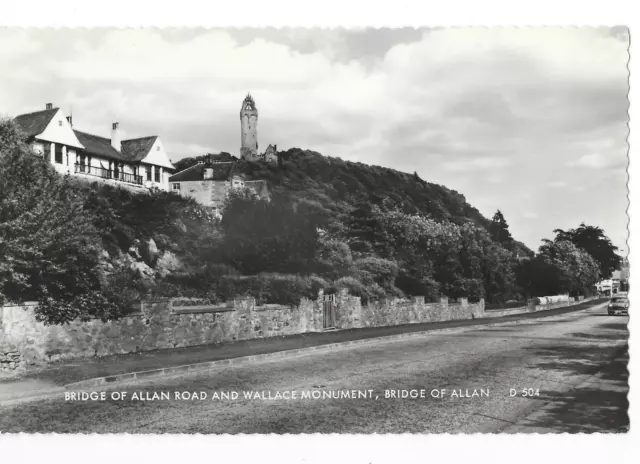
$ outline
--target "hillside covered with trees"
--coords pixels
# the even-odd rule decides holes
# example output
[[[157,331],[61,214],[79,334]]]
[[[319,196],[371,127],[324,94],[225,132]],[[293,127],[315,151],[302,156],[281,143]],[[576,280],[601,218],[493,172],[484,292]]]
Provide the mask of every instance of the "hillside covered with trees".
[[[249,294],[266,303],[297,304],[302,297],[315,298],[320,288],[329,293],[343,287],[366,302],[384,298],[423,295],[428,299],[467,297],[497,304],[551,294],[589,292],[594,283],[620,265],[616,250],[600,228],[583,225],[568,231],[560,231],[535,254],[511,236],[506,218],[498,210],[490,221],[468,204],[462,194],[420,179],[418,175],[325,157],[317,153],[295,149],[282,153],[279,165],[238,161],[238,170],[251,179],[267,179],[271,193],[270,201],[258,199],[242,189],[229,195],[222,220],[217,220],[207,208],[170,192],[133,193],[125,189],[81,181],[57,174],[47,162],[32,153],[11,121],[0,121],[0,301],[38,300],[38,316],[47,323],[64,323],[77,317],[111,319],[126,313],[136,299],[153,296],[185,296],[217,301]],[[184,160],[183,168],[199,159]]]

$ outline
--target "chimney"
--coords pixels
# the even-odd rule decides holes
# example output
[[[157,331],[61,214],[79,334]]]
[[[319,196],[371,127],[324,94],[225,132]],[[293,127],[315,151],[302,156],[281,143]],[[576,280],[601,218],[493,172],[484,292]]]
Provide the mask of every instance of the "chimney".
[[[115,121],[112,125],[111,143],[112,147],[118,151],[121,151],[121,135],[119,129],[119,123]]]
[[[66,118],[69,124],[72,126],[72,116],[67,116]]]
[[[51,103],[46,103],[46,110],[50,110],[53,109],[53,104]]]

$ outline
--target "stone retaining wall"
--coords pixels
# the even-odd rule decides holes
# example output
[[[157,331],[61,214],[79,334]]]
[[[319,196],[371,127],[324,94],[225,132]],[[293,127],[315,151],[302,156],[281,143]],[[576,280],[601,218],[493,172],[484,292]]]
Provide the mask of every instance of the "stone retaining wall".
[[[462,319],[467,319],[484,317],[484,300],[474,304],[469,304],[467,298],[461,298],[457,304],[448,304],[448,298],[442,298],[439,303],[425,303],[424,297],[413,297],[410,302],[394,300],[389,300],[372,303],[366,306],[361,305],[360,298],[344,294],[337,295],[336,324],[336,329],[349,329],[367,327],[392,326],[417,323],[434,322]]]
[[[177,300],[163,299],[144,301],[136,312],[117,321],[104,322],[97,320],[86,322],[77,321],[61,326],[48,326],[35,321],[34,304],[0,307],[0,370],[21,369],[59,359],[110,355],[152,350],[237,341],[323,331],[323,294],[315,301],[303,299],[298,307],[275,305],[256,306],[254,298],[242,298],[220,305],[178,306]],[[411,301],[389,300],[363,306],[359,298],[342,292],[335,296],[335,329],[348,329],[489,317],[546,309],[551,307],[530,307],[523,310],[493,311],[485,313],[483,301],[471,304],[464,298],[451,305],[445,297],[438,303],[425,303],[423,297],[415,297]]]
[[[0,332],[0,360],[11,359],[11,363],[1,362],[0,369],[5,370],[23,368],[58,359],[97,356],[234,341],[295,334],[314,331],[318,324],[322,324],[322,313],[316,309],[317,302],[305,300],[296,308],[274,305],[267,307],[256,307],[254,298],[236,299],[228,305],[201,307],[173,307],[171,299],[161,299],[142,302],[140,311],[116,321],[103,322],[99,320],[85,322],[77,321],[61,326],[47,326],[35,320],[33,303],[22,306],[6,306],[0,310],[3,314]]]

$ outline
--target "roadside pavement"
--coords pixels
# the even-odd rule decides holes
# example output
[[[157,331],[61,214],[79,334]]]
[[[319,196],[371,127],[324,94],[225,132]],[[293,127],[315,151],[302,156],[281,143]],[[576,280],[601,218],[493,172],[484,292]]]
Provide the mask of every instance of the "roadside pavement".
[[[404,337],[439,330],[510,323],[560,315],[601,305],[605,300],[592,300],[578,305],[536,312],[489,318],[366,328],[300,334],[291,336],[240,341],[232,343],[205,345],[102,357],[65,360],[51,364],[41,369],[30,371],[22,375],[11,377],[0,377],[0,403],[20,398],[34,399],[48,393],[55,394],[65,390],[64,385],[84,383],[88,386],[101,384],[123,380],[135,380],[134,372],[145,373],[145,377],[166,375],[182,370],[191,370],[201,363],[211,363],[211,369],[216,364],[244,360],[255,362],[271,356],[294,355],[313,349],[331,349],[335,344],[364,343],[383,337]]]

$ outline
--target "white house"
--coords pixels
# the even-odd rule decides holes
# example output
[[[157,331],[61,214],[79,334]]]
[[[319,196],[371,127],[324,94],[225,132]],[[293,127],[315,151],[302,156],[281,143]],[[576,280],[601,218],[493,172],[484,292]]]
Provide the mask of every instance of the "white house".
[[[60,108],[54,108],[49,102],[45,110],[16,116],[14,120],[26,134],[33,148],[51,162],[58,172],[82,177],[88,180],[101,180],[116,185],[125,185],[134,188],[159,188],[165,191],[169,189],[168,179],[175,168],[169,159],[158,136],[122,140],[118,122],[113,122],[110,139],[73,129],[71,117],[66,117]]]

